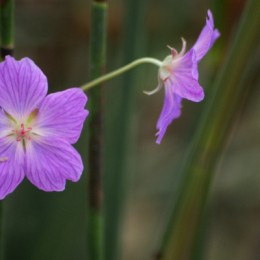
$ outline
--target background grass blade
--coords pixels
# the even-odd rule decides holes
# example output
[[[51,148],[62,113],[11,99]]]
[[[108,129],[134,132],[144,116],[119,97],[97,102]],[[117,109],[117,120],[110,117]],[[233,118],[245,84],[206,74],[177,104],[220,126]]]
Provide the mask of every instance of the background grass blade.
[[[14,47],[14,0],[2,0],[0,4],[1,12],[0,10],[1,24],[1,55],[2,59],[7,55],[13,55]]]
[[[102,181],[102,121],[101,88],[96,88],[89,91],[89,108],[91,112],[89,118],[89,140],[88,163],[88,170],[89,174],[88,181],[89,202],[88,223],[88,245],[89,255],[88,259],[99,260],[103,259],[103,203],[102,198],[103,194]],[[105,54],[106,48],[107,13],[108,5],[107,1],[103,0],[95,1],[92,1],[91,40],[90,47],[90,71],[91,79],[96,78],[104,73],[105,68],[106,56]]]
[[[135,145],[134,140],[134,135],[133,126],[135,125],[133,120],[136,110],[135,106],[136,102],[137,94],[135,81],[136,77],[136,70],[125,73],[119,80],[112,80],[113,87],[107,90],[107,97],[113,101],[112,106],[108,107],[106,122],[106,134],[105,169],[105,216],[106,220],[105,245],[106,259],[111,260],[121,259],[120,254],[122,247],[121,239],[122,237],[122,218],[126,202],[127,184],[129,179],[130,173],[133,168],[134,162],[133,150]],[[120,63],[124,65],[141,56],[140,51],[143,47],[145,24],[145,12],[146,0],[130,0],[124,2],[123,6],[125,13],[125,18],[123,22],[123,43],[122,50],[123,56]],[[138,92],[140,96],[140,88]]]

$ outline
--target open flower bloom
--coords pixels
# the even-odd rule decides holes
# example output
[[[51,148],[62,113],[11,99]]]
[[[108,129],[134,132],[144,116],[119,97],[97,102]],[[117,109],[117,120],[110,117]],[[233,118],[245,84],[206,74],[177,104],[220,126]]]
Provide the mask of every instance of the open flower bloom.
[[[196,42],[190,50],[185,53],[186,49],[186,43],[184,39],[181,40],[183,44],[182,49],[179,54],[174,48],[170,48],[172,53],[164,59],[159,70],[159,83],[156,89],[150,92],[145,92],[148,94],[153,94],[160,90],[164,85],[165,89],[165,98],[163,108],[157,123],[157,128],[158,130],[156,143],[160,143],[166,131],[168,126],[172,121],[180,116],[181,112],[181,103],[183,98],[196,102],[200,102],[204,97],[204,92],[198,81],[198,71],[197,64],[209,50],[220,35],[217,29],[214,29],[214,24],[212,15],[210,11],[208,11],[208,17],[206,20],[206,24],[202,30]]]
[[[65,189],[66,180],[77,181],[82,174],[83,166],[81,158],[78,152],[71,146],[78,140],[85,119],[89,112],[84,109],[87,99],[86,95],[78,88],[73,88],[52,94],[46,96],[48,88],[46,76],[28,57],[18,61],[8,55],[5,60],[0,65],[0,199],[11,193],[26,176],[31,182],[40,189],[46,191],[61,191]]]

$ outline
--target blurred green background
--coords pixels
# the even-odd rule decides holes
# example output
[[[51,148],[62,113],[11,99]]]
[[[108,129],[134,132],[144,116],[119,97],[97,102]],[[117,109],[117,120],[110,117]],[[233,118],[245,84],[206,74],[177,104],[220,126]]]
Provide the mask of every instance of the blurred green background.
[[[121,260],[140,260],[151,259],[155,253],[167,220],[171,197],[179,183],[178,169],[190,142],[203,105],[184,101],[182,117],[174,122],[169,128],[161,145],[155,145],[155,127],[163,101],[163,91],[151,97],[144,96],[141,91],[153,89],[157,83],[157,69],[151,65],[144,65],[125,76],[108,82],[104,90],[105,138],[106,142],[104,166],[105,180],[111,184],[107,186],[108,194],[113,183],[118,183],[118,177],[115,173],[118,168],[124,182],[121,193],[112,196],[126,197],[120,221],[120,234]],[[246,1],[240,0],[181,0],[149,0],[129,1],[111,0],[109,4],[108,23],[107,72],[112,70],[135,58],[149,56],[163,59],[169,52],[166,45],[180,49],[181,45],[180,37],[185,37],[190,48],[204,25],[207,9],[211,9],[221,36],[212,50],[200,64],[200,83],[207,91],[211,86],[224,58]],[[260,260],[260,162],[259,158],[260,150],[260,91],[259,86],[260,80],[259,75],[253,81],[255,85],[247,97],[229,143],[219,162],[216,175],[212,187],[205,226],[206,234],[204,260]],[[4,201],[4,233],[5,255],[7,260],[23,259],[30,260],[56,260],[87,259],[86,236],[87,202],[87,173],[86,170],[78,183],[67,183],[66,191],[62,193],[44,193],[25,181]],[[49,81],[49,91],[53,92],[73,86],[79,86],[88,81],[89,63],[90,1],[76,0],[17,0],[16,4],[15,17],[16,58],[27,56],[34,60],[47,76]],[[112,156],[116,148],[112,145],[120,139],[120,115],[124,108],[124,102],[129,102],[126,131],[126,157],[121,168],[117,165],[123,162]],[[76,146],[80,151],[85,162],[87,159],[86,128]],[[113,201],[107,201],[107,211],[113,207]],[[259,48],[255,53],[259,60],[260,55]],[[109,235],[113,241],[113,234],[110,230]],[[129,90],[129,96],[123,96]]]

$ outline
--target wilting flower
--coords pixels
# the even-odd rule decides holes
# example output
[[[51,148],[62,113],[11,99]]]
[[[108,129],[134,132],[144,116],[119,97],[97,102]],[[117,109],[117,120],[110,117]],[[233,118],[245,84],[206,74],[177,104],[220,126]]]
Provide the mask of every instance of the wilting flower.
[[[27,57],[17,62],[14,58],[7,56],[5,60],[0,65],[0,199],[11,193],[26,176],[32,183],[40,189],[46,191],[61,191],[65,189],[66,180],[76,181],[80,178],[83,168],[82,160],[78,152],[71,146],[78,140],[85,119],[89,112],[84,109],[87,99],[86,95],[78,88],[73,88],[52,94],[46,96],[48,88],[46,77],[40,69]]]
[[[204,97],[204,92],[198,81],[198,71],[197,64],[209,50],[220,35],[217,29],[214,29],[214,23],[212,13],[208,10],[208,17],[206,20],[206,24],[202,30],[196,42],[190,50],[185,53],[186,49],[186,43],[184,39],[182,39],[182,49],[179,54],[174,48],[170,48],[172,53],[164,59],[159,70],[159,83],[156,89],[150,92],[145,92],[148,94],[153,94],[160,90],[164,85],[165,89],[165,98],[163,108],[157,123],[157,128],[158,130],[156,143],[160,143],[166,131],[168,126],[172,121],[180,116],[181,112],[181,103],[183,98],[196,102],[200,102]]]

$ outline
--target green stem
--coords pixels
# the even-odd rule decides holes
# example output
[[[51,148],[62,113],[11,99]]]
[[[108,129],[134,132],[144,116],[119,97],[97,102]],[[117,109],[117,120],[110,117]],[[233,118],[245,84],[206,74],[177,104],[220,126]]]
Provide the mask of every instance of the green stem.
[[[105,132],[105,148],[104,189],[105,195],[104,199],[105,207],[105,250],[106,260],[115,260],[122,259],[122,235],[123,217],[126,207],[126,197],[128,196],[130,179],[132,176],[133,168],[135,164],[135,117],[137,96],[140,93],[136,79],[141,71],[132,71],[122,75],[113,86],[113,90],[105,88],[107,100],[111,100],[111,103],[107,103],[106,109]],[[123,54],[121,64],[127,64],[134,60],[142,54],[146,37],[146,28],[147,0],[127,0],[123,2],[123,10],[127,10],[124,16],[123,26],[122,45],[120,50]],[[112,101],[116,99],[116,103]]]
[[[1,56],[3,60],[6,55],[13,55],[14,47],[14,0],[1,0],[0,5],[1,28]]]
[[[118,69],[113,71],[90,82],[82,86],[81,89],[84,91],[86,91],[94,87],[95,86],[100,84],[115,77],[120,75],[129,70],[141,64],[148,63],[154,64],[155,65],[159,67],[163,64],[162,63],[160,60],[153,58],[145,57],[136,60]]]
[[[215,83],[209,96],[200,122],[197,130],[190,150],[181,170],[181,174],[184,179],[171,219],[158,255],[160,255],[159,259],[170,260],[174,259],[183,260],[187,260],[194,259],[194,250],[196,250],[196,242],[200,225],[204,215],[210,185],[214,175],[214,168],[221,153],[225,145],[229,134],[245,96],[248,91],[248,84],[242,84],[245,83],[241,79],[245,78],[245,70],[254,54],[254,50],[257,48],[259,36],[259,29],[260,17],[258,11],[260,8],[260,4],[259,0],[250,0],[245,10],[237,33],[221,72]]]
[[[101,88],[91,89],[89,93],[89,107],[91,111],[88,122],[89,126],[88,132],[89,134],[88,169],[88,189],[89,197],[88,232],[88,259],[99,260],[103,259],[103,206],[102,169],[101,167],[102,163],[102,123],[103,121],[101,117],[102,113],[101,108]],[[107,13],[108,5],[107,1],[95,0],[91,3],[92,12],[91,23],[90,62],[90,74],[91,78],[97,78],[104,72],[106,60],[106,40],[107,18]]]

